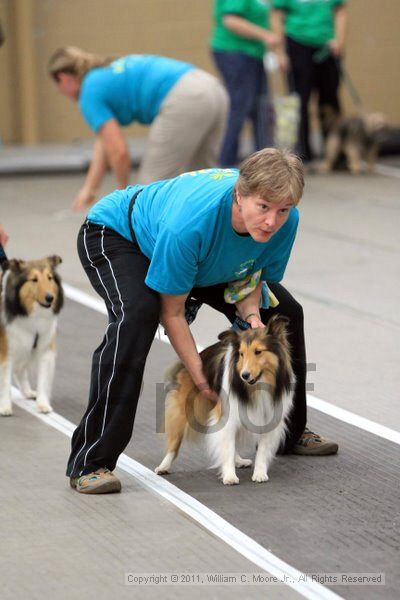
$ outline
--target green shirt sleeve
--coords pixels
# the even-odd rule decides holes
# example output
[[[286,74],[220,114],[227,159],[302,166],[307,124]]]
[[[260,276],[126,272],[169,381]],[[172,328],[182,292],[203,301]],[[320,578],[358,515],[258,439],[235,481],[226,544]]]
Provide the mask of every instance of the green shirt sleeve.
[[[287,10],[288,8],[288,0],[272,0],[272,8],[274,9]]]
[[[238,14],[245,17],[247,13],[247,0],[218,0],[218,10],[221,15],[230,14]]]

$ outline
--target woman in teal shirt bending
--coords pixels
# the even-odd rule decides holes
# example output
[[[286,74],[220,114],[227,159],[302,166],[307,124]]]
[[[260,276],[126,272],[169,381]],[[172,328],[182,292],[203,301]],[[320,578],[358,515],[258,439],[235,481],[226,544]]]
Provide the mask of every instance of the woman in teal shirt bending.
[[[108,195],[91,208],[78,236],[78,251],[83,266],[94,288],[107,305],[109,321],[104,338],[93,356],[88,407],[73,436],[67,472],[72,487],[80,493],[90,494],[116,492],[121,489],[121,483],[112,471],[131,437],[146,359],[160,319],[176,352],[188,370],[197,388],[208,398],[217,400],[216,391],[211,388],[189,326],[187,311],[194,304],[205,303],[225,315],[232,324],[239,317],[253,328],[263,327],[276,312],[287,317],[295,378],[294,403],[283,451],[301,454],[332,454],[338,450],[337,444],[306,430],[306,361],[302,307],[281,284],[295,238],[299,217],[297,206],[303,193],[304,181],[301,160],[287,152],[269,148],[255,153],[244,162],[240,169],[204,169],[145,186],[131,186]],[[279,302],[279,307],[272,307],[262,296],[263,285],[261,280],[245,298],[234,299],[235,305],[225,300],[225,291],[231,281],[243,280],[259,270]]]
[[[146,55],[132,55],[114,59],[97,56],[74,47],[67,47],[56,50],[49,62],[49,71],[61,93],[78,103],[82,115],[96,135],[93,157],[85,182],[73,203],[73,208],[78,210],[94,202],[108,165],[113,169],[119,188],[125,188],[129,184],[130,158],[128,148],[120,127],[136,122],[151,126],[145,154],[139,171],[138,182],[144,184],[172,177],[193,168],[216,166],[226,120],[228,102],[225,90],[216,78],[191,64],[160,56]]]

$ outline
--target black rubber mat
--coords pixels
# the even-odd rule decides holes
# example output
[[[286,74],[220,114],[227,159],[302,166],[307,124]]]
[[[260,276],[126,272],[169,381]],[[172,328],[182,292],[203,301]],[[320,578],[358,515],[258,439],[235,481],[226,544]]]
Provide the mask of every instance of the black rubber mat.
[[[184,446],[168,480],[203,503],[285,561],[302,571],[316,573],[385,573],[386,586],[329,586],[343,598],[397,599],[400,582],[399,537],[400,529],[400,489],[399,446],[310,409],[308,427],[339,442],[339,455],[331,457],[312,457],[286,456],[277,458],[270,472],[270,481],[264,485],[251,482],[251,469],[240,471],[240,486],[226,487],[219,482],[214,471],[208,469],[202,448]],[[103,336],[105,316],[68,301],[60,319],[58,342],[59,351],[53,405],[56,411],[74,423],[79,421],[86,406],[89,368],[92,352]],[[155,340],[147,363],[143,391],[140,401],[132,440],[126,450],[126,454],[154,470],[163,457],[164,439],[157,433],[156,400],[163,404],[159,386],[165,367],[175,359],[170,345]]]

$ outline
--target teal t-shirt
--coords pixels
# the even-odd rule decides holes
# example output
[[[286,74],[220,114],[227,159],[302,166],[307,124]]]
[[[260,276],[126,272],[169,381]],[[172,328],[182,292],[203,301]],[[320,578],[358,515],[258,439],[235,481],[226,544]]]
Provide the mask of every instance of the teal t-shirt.
[[[194,287],[204,287],[242,279],[258,270],[263,269],[262,279],[271,282],[277,282],[282,279],[296,234],[299,216],[297,208],[292,208],[284,225],[265,243],[256,242],[251,237],[238,234],[231,225],[232,194],[239,172],[234,169],[208,169],[184,174],[172,179],[156,182],[143,187],[135,202],[132,217],[132,224],[140,249],[151,261],[145,282],[151,288],[161,293],[176,295],[188,293]],[[94,205],[88,214],[89,221],[111,228],[127,239],[131,239],[128,220],[128,211],[130,199],[141,186],[130,186],[124,190],[115,191]]]
[[[270,0],[214,0],[214,18],[215,24],[210,43],[212,49],[217,51],[242,52],[256,58],[262,59],[266,49],[265,44],[259,41],[242,37],[238,35],[226,28],[223,22],[223,17],[228,14],[234,14],[241,17],[254,24],[267,29],[269,25],[269,20]]]
[[[171,89],[184,74],[196,68],[191,64],[160,56],[146,55],[130,55],[116,60],[108,66],[91,69],[85,76],[82,81],[79,99],[79,109],[90,127],[96,132],[107,121],[114,118],[120,125],[124,126],[136,121],[142,124],[150,124],[157,115],[164,99]]]
[[[286,35],[298,42],[306,45],[315,46],[322,46],[335,37],[334,16],[334,11],[335,7],[345,4],[347,0],[272,0],[272,4],[273,8],[283,10],[285,13],[284,27]]]

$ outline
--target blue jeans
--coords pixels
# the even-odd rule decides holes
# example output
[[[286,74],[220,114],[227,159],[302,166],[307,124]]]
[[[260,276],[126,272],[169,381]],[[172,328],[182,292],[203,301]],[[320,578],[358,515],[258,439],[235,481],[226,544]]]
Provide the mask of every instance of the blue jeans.
[[[263,61],[239,52],[231,52],[213,51],[214,60],[223,78],[230,100],[230,108],[225,136],[221,150],[220,161],[221,166],[226,167],[236,165],[238,161],[238,155],[239,137],[246,119],[251,119],[253,128],[254,142],[254,150],[259,150],[271,144],[271,138],[269,131],[267,101],[267,81]]]

